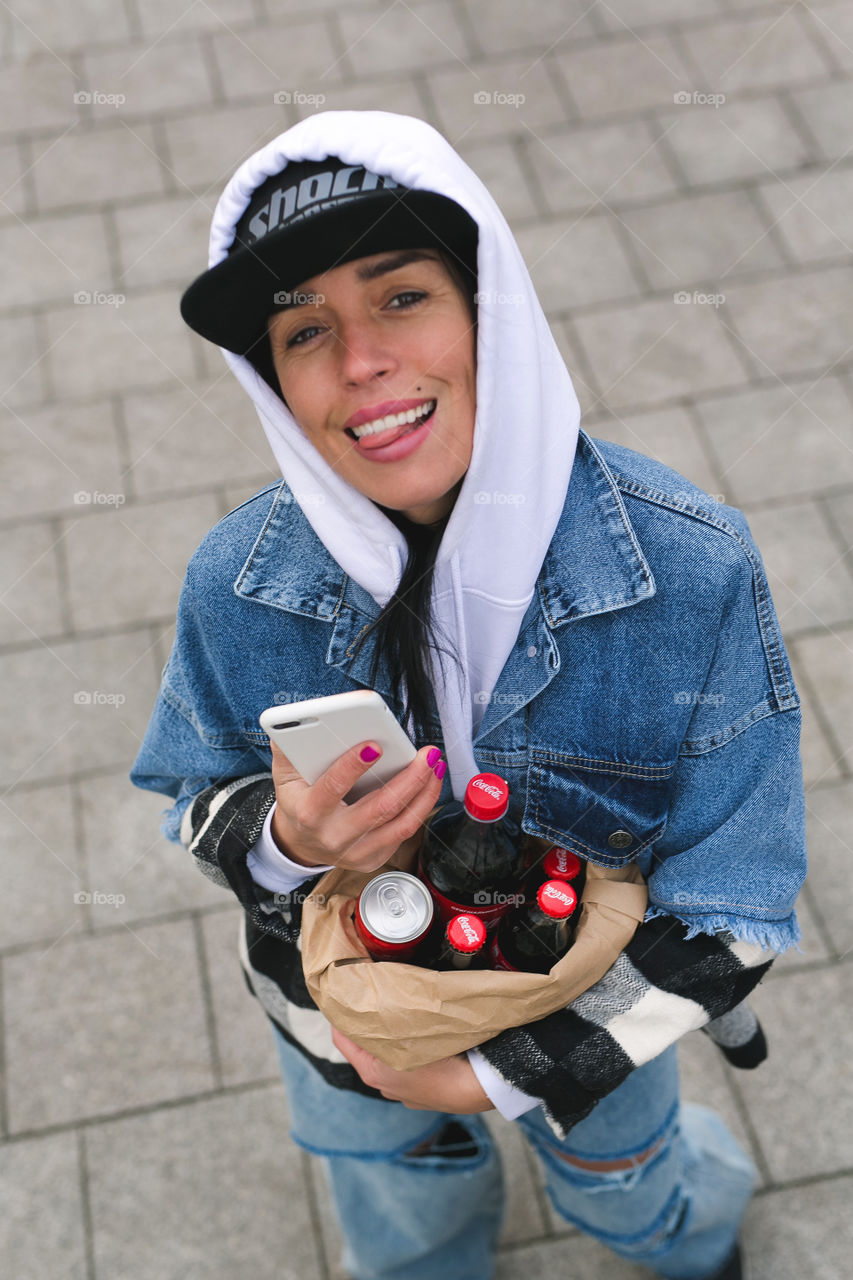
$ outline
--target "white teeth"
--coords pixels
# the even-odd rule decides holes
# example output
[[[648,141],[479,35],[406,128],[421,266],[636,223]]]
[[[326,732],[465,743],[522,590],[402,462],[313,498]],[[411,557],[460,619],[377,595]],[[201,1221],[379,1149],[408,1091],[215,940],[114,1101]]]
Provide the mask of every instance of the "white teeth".
[[[388,415],[374,420],[352,429],[354,435],[359,438],[369,434],[375,434],[395,427],[414,423],[418,419],[433,411],[438,401],[432,400],[416,408],[393,415]]]

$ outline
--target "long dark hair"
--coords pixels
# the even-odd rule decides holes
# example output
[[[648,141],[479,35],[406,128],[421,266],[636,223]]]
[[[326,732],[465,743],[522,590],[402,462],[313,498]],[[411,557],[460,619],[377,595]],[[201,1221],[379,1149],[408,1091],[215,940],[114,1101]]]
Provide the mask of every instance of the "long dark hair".
[[[408,548],[408,558],[398,587],[379,615],[362,633],[357,642],[353,662],[370,635],[376,637],[370,675],[371,687],[375,687],[383,656],[387,664],[393,694],[403,706],[403,724],[407,728],[410,714],[413,718],[416,739],[428,739],[434,718],[432,688],[427,656],[431,648],[447,655],[461,668],[461,661],[457,651],[444,635],[439,635],[431,615],[431,602],[436,556],[450,513],[434,524],[421,524],[410,521],[401,511],[376,504],[404,535]],[[463,263],[454,255],[439,249],[437,253],[467,302],[475,330],[477,322],[476,290],[477,278],[475,266]],[[248,358],[284,401],[272,361],[269,340],[265,339]]]

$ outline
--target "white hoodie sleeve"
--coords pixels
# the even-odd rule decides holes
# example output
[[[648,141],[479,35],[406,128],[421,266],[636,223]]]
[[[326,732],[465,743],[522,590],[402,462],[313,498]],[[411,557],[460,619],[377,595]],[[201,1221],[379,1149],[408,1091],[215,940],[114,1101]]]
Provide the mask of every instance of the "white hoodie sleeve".
[[[270,892],[285,894],[292,893],[307,880],[332,869],[332,866],[320,865],[309,868],[288,858],[276,845],[270,830],[272,818],[276,808],[274,803],[266,816],[261,836],[247,855],[247,865],[254,881]]]

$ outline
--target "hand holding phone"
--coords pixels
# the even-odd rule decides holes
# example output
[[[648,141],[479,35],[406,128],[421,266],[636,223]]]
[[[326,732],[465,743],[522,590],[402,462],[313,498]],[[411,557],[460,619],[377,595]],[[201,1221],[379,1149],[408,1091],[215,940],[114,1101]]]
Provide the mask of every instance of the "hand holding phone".
[[[438,801],[445,767],[437,747],[424,747],[417,753],[379,695],[366,690],[267,709],[259,720],[271,740],[276,806],[272,821],[272,837],[287,856],[304,865],[336,865],[369,872],[380,869],[405,841],[417,833]]]

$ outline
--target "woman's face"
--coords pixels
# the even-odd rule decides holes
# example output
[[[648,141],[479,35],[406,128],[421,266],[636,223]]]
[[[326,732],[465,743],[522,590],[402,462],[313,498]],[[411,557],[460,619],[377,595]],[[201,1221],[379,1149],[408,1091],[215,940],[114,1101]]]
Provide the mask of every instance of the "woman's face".
[[[273,360],[286,403],[305,434],[333,470],[378,505],[402,512],[415,523],[432,523],[449,514],[471,460],[474,430],[476,378],[476,331],[465,296],[434,249],[389,251],[359,259],[310,278],[293,291],[297,304],[270,317],[269,330]]]

